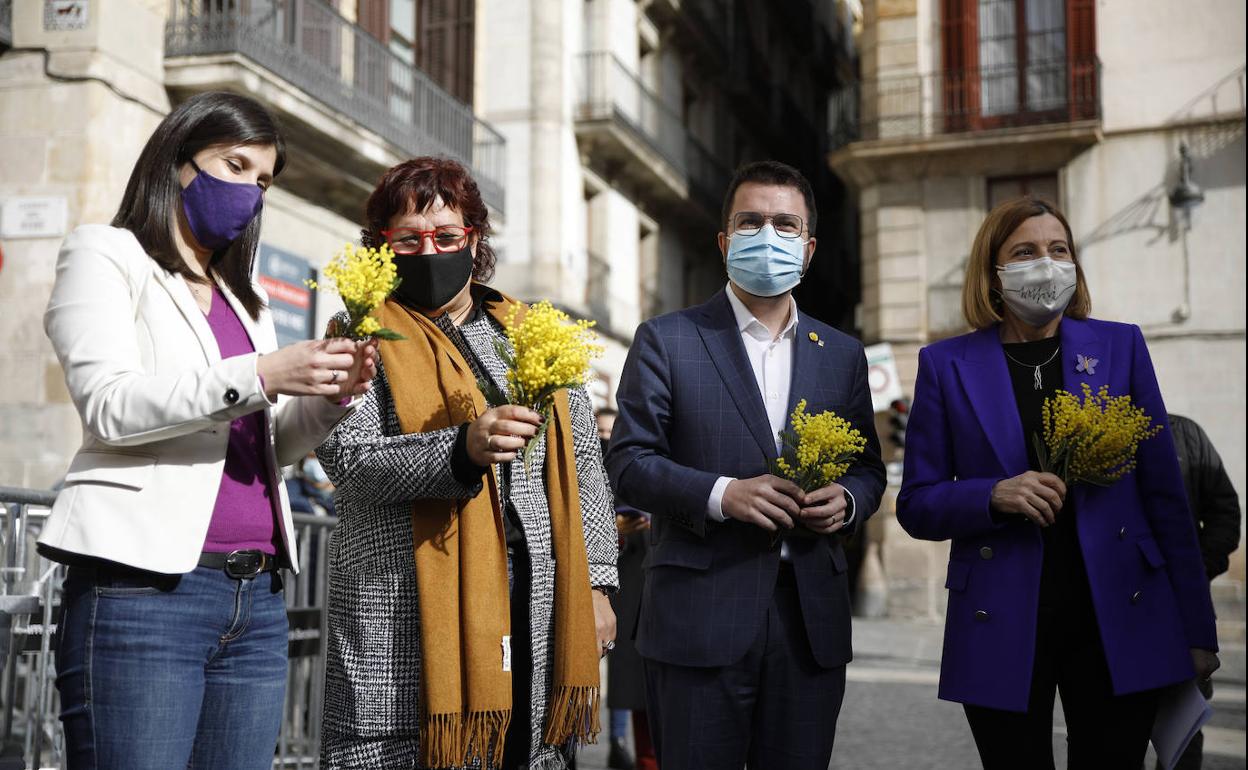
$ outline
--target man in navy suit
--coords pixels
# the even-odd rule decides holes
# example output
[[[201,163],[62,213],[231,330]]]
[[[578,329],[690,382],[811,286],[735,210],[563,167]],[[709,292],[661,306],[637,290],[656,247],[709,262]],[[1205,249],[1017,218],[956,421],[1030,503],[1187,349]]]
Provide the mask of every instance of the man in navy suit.
[[[758,162],[739,169],[727,192],[718,242],[731,281],[707,303],[647,321],[638,328],[617,390],[618,416],[606,464],[615,490],[625,503],[652,513],[652,530],[636,642],[645,661],[648,711],[658,760],[663,770],[760,768],[825,770],[830,759],[851,648],[846,562],[840,539],[876,511],[885,483],[861,343],[801,313],[791,295],[813,257],[816,212],[810,185],[797,170],[777,162]],[[839,482],[809,493],[767,472],[792,409],[803,398],[810,414],[830,410],[851,422],[867,439],[866,449]]]

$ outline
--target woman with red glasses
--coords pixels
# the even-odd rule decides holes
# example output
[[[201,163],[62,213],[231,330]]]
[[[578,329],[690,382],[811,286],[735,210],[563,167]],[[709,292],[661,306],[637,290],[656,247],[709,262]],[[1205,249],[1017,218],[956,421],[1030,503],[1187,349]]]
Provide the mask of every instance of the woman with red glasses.
[[[589,397],[582,388],[560,397],[548,425],[530,409],[514,406],[486,407],[478,382],[486,379],[508,392],[500,351],[509,345],[502,326],[514,302],[486,285],[495,263],[487,209],[468,170],[452,160],[423,157],[390,168],[368,200],[362,242],[367,246],[391,245],[401,283],[378,311],[380,322],[404,338],[381,342],[375,385],[357,411],[338,427],[317,453],[334,485],[339,522],[331,540],[328,655],[321,767],[565,768],[572,744],[587,738],[596,719],[598,656],[613,644],[616,622],[605,594],[617,586],[614,514]],[[540,433],[527,470],[515,459],[520,446]]]

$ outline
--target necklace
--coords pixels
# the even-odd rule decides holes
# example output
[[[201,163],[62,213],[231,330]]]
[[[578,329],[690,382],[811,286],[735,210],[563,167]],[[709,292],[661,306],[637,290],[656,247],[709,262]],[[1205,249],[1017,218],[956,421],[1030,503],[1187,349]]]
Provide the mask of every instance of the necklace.
[[[1036,365],[1028,364],[1017,360],[1007,352],[1003,348],[1003,352],[1008,359],[1016,364],[1025,368],[1034,368],[1034,390],[1042,390],[1042,379],[1041,368],[1053,361],[1060,351],[1060,344],[1043,363]]]
[[[212,294],[215,284],[211,283],[206,285],[202,283],[184,278],[186,283],[197,303],[201,305],[202,311],[202,302],[206,301],[211,305]]]

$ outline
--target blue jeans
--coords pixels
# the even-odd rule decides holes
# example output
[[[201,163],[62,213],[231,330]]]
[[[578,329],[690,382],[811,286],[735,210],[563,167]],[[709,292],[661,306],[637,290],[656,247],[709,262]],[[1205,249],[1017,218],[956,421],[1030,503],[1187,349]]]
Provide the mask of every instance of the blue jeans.
[[[268,770],[272,765],[281,722],[287,669],[288,626],[280,576],[270,572],[245,580],[232,579],[219,569],[200,567],[185,575],[169,576],[71,566],[65,582],[56,665],[69,770]]]

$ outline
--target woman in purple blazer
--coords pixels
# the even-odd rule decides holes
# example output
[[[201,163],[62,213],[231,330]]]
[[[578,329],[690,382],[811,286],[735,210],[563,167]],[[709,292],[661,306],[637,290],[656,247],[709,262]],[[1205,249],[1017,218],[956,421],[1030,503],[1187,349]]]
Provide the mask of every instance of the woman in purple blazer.
[[[1128,396],[1158,422],[1167,414],[1139,327],[1089,319],[1090,298],[1066,218],[1048,202],[1027,198],[1004,203],[989,214],[974,241],[963,289],[963,313],[975,331],[922,349],[907,435],[904,477],[897,505],[898,522],[915,538],[952,541],[946,588],[950,589],[939,697],[962,703],[985,768],[1053,768],[1052,721],[1055,692],[1060,692],[1067,724],[1070,767],[1141,768],[1162,687],[1199,675],[1207,678],[1218,665],[1213,611],[1169,430],[1141,443],[1135,471],[1109,487],[1067,486],[1056,475],[1040,472],[1031,436],[1040,431],[1042,401],[1060,388],[1078,393],[1082,384]]]

